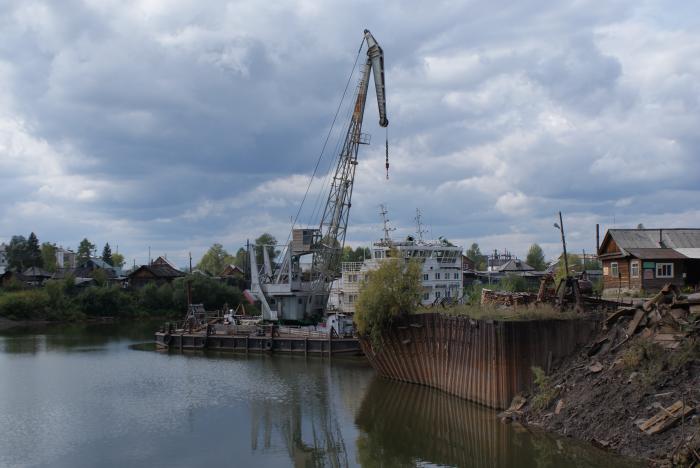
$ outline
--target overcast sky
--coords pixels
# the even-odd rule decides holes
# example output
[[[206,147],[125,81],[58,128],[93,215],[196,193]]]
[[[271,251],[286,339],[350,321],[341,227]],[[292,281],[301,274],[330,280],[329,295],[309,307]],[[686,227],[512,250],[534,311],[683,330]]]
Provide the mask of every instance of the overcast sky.
[[[128,263],[146,261],[149,248],[184,266],[189,250],[196,259],[215,241],[232,251],[267,230],[284,242],[305,191],[355,59],[366,27],[372,31],[385,53],[391,172],[387,182],[384,170],[384,129],[380,128],[373,91],[368,100],[364,131],[372,135],[372,146],[361,146],[347,242],[356,247],[381,236],[379,204],[386,203],[398,238],[414,232],[415,208],[421,209],[431,237],[442,236],[465,246],[478,241],[483,251],[506,248],[524,257],[530,243],[540,242],[549,258],[559,250],[559,236],[552,224],[563,210],[571,250],[595,250],[595,223],[608,227],[700,227],[700,3],[689,1],[480,1],[383,2],[118,0],[52,1],[0,0],[0,241],[35,230],[40,239],[75,248],[84,236],[102,247],[106,241],[126,255]],[[344,106],[301,216],[302,224],[318,225],[312,206],[325,198],[324,176],[336,155],[335,146],[346,122]]]

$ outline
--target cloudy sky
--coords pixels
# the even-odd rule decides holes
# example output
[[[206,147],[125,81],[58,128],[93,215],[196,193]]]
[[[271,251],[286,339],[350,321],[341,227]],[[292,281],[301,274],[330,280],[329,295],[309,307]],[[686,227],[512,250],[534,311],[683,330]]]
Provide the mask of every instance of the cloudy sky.
[[[373,145],[361,147],[348,238],[352,246],[380,237],[379,203],[386,203],[398,237],[414,232],[415,209],[420,209],[433,237],[444,236],[465,246],[477,241],[484,250],[506,248],[523,257],[530,243],[540,242],[549,257],[558,252],[558,233],[551,225],[563,210],[571,249],[594,250],[596,222],[604,227],[700,227],[700,4],[687,1],[481,1],[381,2],[137,0],[68,0],[62,1],[0,0],[0,241],[35,230],[40,239],[75,248],[84,236],[101,246],[107,241],[137,263],[146,261],[149,248],[184,266],[189,250],[197,260],[210,244],[220,241],[230,252],[265,230],[286,240],[352,68],[365,27],[371,30],[385,51],[391,170],[388,182],[384,172],[384,129],[380,128],[373,93],[369,96],[364,130],[373,136]],[[326,200],[325,174],[333,162],[337,140],[346,122],[346,99],[301,214],[301,224],[318,225],[313,204]]]

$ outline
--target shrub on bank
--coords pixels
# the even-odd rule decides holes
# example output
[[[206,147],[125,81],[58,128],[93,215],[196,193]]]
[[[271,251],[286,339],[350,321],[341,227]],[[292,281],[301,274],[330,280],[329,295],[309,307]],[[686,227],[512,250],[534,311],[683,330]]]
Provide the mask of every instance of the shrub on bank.
[[[367,281],[362,283],[356,305],[354,320],[359,333],[370,337],[375,345],[379,344],[382,330],[391,324],[394,318],[414,313],[418,305],[422,291],[422,287],[420,279],[421,271],[421,265],[418,261],[412,260],[407,263],[397,257],[383,261],[378,269],[369,272]]]
[[[237,288],[209,277],[197,274],[183,278],[179,278],[173,282],[173,304],[176,309],[185,312],[187,304],[187,281],[191,283],[192,303],[204,305],[205,309],[210,310],[220,309],[226,303],[231,309],[241,302],[242,298],[241,291]]]
[[[44,290],[32,289],[34,290],[25,290],[9,292],[0,295],[0,316],[13,320],[38,320],[44,318],[49,304],[49,300],[48,296]]]

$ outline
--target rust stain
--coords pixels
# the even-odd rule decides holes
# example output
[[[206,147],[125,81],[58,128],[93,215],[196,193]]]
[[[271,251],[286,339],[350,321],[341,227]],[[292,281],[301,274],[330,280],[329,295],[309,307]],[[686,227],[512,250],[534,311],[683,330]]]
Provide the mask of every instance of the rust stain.
[[[435,313],[411,316],[403,322],[396,324],[384,334],[382,345],[375,349],[367,339],[360,340],[363,350],[373,367],[383,376],[398,380],[437,388],[459,397],[498,409],[506,409],[516,393],[529,389],[533,382],[531,367],[536,366],[546,369],[551,355],[554,361],[569,355],[590,339],[600,323],[597,319],[512,321],[475,320],[465,317],[448,316]]]

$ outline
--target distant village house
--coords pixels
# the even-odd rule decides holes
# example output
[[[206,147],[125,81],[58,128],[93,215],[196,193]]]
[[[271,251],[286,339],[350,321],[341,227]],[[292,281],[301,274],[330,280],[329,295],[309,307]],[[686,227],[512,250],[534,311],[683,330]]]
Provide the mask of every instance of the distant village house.
[[[159,285],[171,282],[177,278],[186,276],[185,273],[179,270],[164,257],[159,257],[148,265],[143,265],[129,273],[128,278],[128,284],[132,287],[139,288],[151,283]]]

